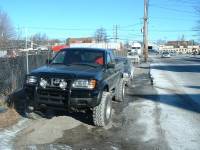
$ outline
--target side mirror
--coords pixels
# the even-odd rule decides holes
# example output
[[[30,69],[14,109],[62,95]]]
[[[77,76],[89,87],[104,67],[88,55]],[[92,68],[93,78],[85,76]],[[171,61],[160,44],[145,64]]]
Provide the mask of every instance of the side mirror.
[[[109,63],[108,65],[107,63],[107,68],[115,68],[115,64],[113,63]]]
[[[46,63],[47,65],[51,63],[52,61],[52,59],[46,59]]]

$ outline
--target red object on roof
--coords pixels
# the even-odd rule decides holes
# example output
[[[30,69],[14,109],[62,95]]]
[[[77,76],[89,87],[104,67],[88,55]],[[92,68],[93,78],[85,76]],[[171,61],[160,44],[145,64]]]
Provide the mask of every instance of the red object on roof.
[[[69,48],[69,46],[67,45],[58,45],[56,46],[52,46],[52,50],[56,52],[57,52],[64,48]]]

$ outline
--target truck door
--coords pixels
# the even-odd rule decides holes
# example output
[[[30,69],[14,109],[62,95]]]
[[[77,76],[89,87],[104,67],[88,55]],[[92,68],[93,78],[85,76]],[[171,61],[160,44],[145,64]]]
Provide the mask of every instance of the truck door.
[[[116,63],[114,54],[111,52],[110,54],[111,58],[111,62],[115,64],[114,73],[115,71],[114,75],[114,79],[113,79],[115,84],[118,84],[120,82],[118,82],[121,78],[121,72],[123,65],[124,64],[118,64]],[[114,86],[116,87],[117,85]]]
[[[107,71],[108,74],[107,81],[109,85],[110,89],[112,89],[116,87],[116,85],[118,82],[117,83],[119,71],[115,68],[117,67],[113,68],[108,68]],[[114,56],[112,56],[112,54],[108,52],[107,55],[107,64],[112,63],[110,64],[115,64]]]

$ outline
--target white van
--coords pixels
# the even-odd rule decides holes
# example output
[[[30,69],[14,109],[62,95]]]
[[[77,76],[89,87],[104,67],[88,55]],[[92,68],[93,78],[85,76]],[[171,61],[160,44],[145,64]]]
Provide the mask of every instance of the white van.
[[[127,58],[131,59],[133,63],[140,63],[140,58],[137,52],[132,50],[128,50],[127,57]]]
[[[131,51],[135,53],[134,54],[140,55],[138,56],[141,57],[142,55],[142,47],[140,43],[138,42],[133,42],[131,45]]]

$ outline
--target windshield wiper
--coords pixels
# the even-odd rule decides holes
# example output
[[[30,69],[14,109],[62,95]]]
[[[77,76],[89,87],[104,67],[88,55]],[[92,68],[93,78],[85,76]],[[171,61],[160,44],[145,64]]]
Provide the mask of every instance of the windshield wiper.
[[[48,65],[64,65],[64,63],[51,63]]]
[[[61,65],[70,66],[71,64],[59,63],[52,63],[48,65]]]
[[[67,65],[84,65],[96,68],[96,67],[100,66],[98,64],[94,64],[84,63],[74,63],[70,64]]]

